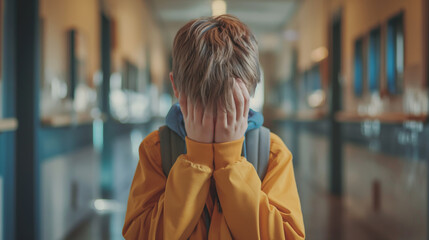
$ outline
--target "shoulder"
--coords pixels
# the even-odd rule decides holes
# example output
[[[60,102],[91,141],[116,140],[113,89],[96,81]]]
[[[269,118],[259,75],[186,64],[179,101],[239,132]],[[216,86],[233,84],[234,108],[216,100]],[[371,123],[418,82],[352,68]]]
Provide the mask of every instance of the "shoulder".
[[[270,132],[270,163],[274,162],[285,161],[287,162],[292,161],[292,154],[288,148],[280,137],[274,133]]]
[[[160,131],[156,130],[146,136],[142,142],[140,144],[139,148],[139,152],[140,160],[142,160],[142,158],[147,158],[153,161],[160,162],[161,155],[160,152],[160,141],[159,132]],[[145,156],[147,157],[142,157]]]
[[[159,147],[160,143],[159,131],[157,130],[154,131],[147,135],[141,143],[139,149],[140,150],[144,150],[141,148],[147,148],[147,147],[151,148],[157,146]]]

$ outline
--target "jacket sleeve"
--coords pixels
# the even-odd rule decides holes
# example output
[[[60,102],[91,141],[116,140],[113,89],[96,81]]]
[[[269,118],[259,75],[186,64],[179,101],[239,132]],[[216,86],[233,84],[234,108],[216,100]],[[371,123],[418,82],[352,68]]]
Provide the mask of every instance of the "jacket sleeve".
[[[146,138],[140,146],[139,151],[140,159],[134,177],[130,191],[123,231],[123,235],[125,239],[185,239],[189,237],[195,228],[203,210],[209,189],[209,180],[212,175],[213,167],[213,148],[212,144],[202,144],[186,139],[188,153],[179,157],[171,169],[167,180],[162,170],[158,131],[156,131]]]
[[[270,158],[267,172],[262,184],[253,166],[240,154],[244,138],[236,141],[218,144],[214,144],[214,152],[215,170],[213,175],[216,182],[216,186],[222,210],[227,224],[234,239],[305,239],[303,219],[293,170],[292,155],[279,137],[271,133],[271,137]]]

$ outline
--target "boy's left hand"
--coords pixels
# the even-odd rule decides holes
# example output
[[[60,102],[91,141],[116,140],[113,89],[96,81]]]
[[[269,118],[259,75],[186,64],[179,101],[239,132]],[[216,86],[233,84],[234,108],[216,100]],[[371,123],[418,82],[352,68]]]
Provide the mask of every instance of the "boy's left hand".
[[[248,91],[245,85],[241,79],[236,79],[232,81],[234,81],[233,92],[231,96],[232,108],[230,112],[227,112],[225,108],[218,104],[217,111],[217,117],[215,127],[215,138],[214,136],[215,143],[229,142],[232,141],[237,140],[243,137],[247,129],[248,125],[248,117],[250,96]]]
[[[185,128],[187,133],[187,137],[194,141],[202,143],[212,143],[214,138],[214,121],[213,112],[212,108],[203,108],[201,104],[197,103],[192,103],[189,97],[181,94],[179,98],[180,107],[184,118]]]

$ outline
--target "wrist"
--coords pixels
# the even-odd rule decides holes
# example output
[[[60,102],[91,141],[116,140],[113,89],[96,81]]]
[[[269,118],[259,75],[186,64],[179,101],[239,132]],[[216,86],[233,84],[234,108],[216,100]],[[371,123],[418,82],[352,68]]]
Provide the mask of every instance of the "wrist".
[[[208,166],[213,169],[213,156],[214,158],[213,144],[211,143],[203,143],[195,141],[187,137],[185,139],[187,151],[187,154],[188,160],[196,164],[199,164]]]
[[[213,144],[214,154],[214,160],[215,170],[226,167],[229,164],[235,162],[242,160],[241,159],[242,148],[244,140],[244,137],[241,137],[240,139],[228,142],[219,143],[215,143]]]

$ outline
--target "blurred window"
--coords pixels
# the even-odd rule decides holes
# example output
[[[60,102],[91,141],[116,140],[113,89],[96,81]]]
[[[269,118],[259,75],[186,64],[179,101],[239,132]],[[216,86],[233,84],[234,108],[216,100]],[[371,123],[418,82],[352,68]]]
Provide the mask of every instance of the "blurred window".
[[[124,63],[124,74],[123,72],[124,77],[124,81],[122,84],[122,88],[123,90],[127,90],[135,92],[138,92],[138,67],[134,64],[128,60],[125,60]]]
[[[171,106],[171,98],[166,98],[162,95],[160,101],[165,101],[161,103],[155,101],[158,97],[157,88],[153,85],[149,85],[146,89],[146,71],[141,71],[137,65],[126,59],[123,62],[122,71],[113,73],[110,78],[110,93],[109,98],[111,115],[117,120],[124,123],[143,123],[149,121],[154,112],[151,109],[151,103],[156,103],[157,112],[165,112],[164,102]]]
[[[368,55],[369,56],[368,63],[368,78],[369,88],[371,92],[375,92],[379,90],[380,76],[380,71],[381,47],[380,28],[376,28],[370,32],[369,40]]]
[[[400,93],[401,86],[403,81],[404,65],[404,43],[403,20],[403,15],[402,13],[388,20],[387,30],[386,45],[386,72],[388,89],[389,93],[394,94]]]
[[[313,66],[311,70],[310,70],[311,88],[312,92],[321,89],[321,84],[320,69],[320,65],[318,64],[314,66]]]
[[[309,107],[314,108],[316,108],[322,106],[324,102],[324,93],[322,89],[321,80],[320,70],[320,66],[321,65],[317,64],[307,71],[304,73],[306,88],[306,95],[307,97],[306,101]]]
[[[307,95],[310,94],[315,91],[321,89],[320,69],[320,65],[318,64],[317,64],[313,66],[308,70],[304,72],[304,78],[306,93]]]
[[[364,62],[363,39],[361,38],[357,40],[356,39],[354,50],[354,92],[356,96],[362,96],[363,88],[364,68]]]

